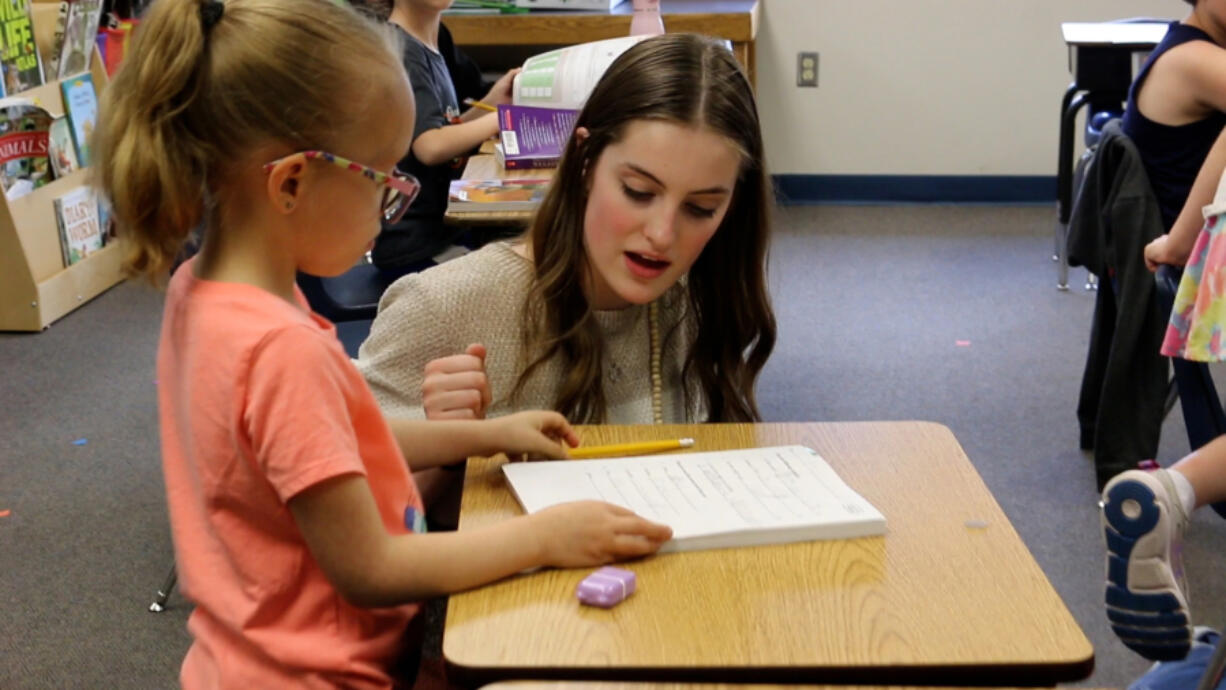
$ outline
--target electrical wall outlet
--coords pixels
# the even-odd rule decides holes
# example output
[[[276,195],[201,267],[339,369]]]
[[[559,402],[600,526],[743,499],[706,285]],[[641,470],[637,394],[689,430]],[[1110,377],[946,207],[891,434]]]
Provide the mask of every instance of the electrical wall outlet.
[[[818,68],[819,58],[817,52],[799,52],[797,60],[797,87],[818,87]]]

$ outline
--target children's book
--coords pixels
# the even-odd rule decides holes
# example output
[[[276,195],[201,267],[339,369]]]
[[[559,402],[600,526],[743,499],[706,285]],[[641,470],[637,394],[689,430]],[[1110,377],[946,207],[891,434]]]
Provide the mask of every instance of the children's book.
[[[500,164],[507,169],[547,168],[556,167],[574,127],[578,114],[578,110],[545,108],[500,103],[497,107],[500,132],[496,155]]]
[[[48,154],[52,170],[56,178],[64,177],[79,168],[72,136],[71,126],[66,116],[53,119],[49,131]]]
[[[75,264],[103,246],[103,235],[100,224],[98,203],[94,190],[88,186],[80,186],[54,200],[55,213],[59,230],[65,267]]]
[[[640,35],[616,38],[564,47],[531,57],[524,62],[521,72],[513,79],[512,100],[514,104],[552,108],[580,109],[603,74],[614,60],[633,45],[649,36]]]
[[[89,73],[84,73],[61,82],[66,115],[71,125],[72,137],[80,167],[89,167],[91,159],[89,144],[96,126],[98,104],[92,77]]]
[[[97,195],[98,207],[99,225],[102,244],[105,246],[116,238],[116,230],[111,207],[108,200],[103,195]]]
[[[68,76],[89,70],[94,45],[103,9],[103,0],[71,0],[63,33],[63,40],[57,55],[57,77],[62,79]]]
[[[73,0],[60,0],[57,4],[57,10],[52,38],[49,42],[39,36],[45,33],[45,28],[40,25],[45,14],[35,19],[36,42],[42,50],[42,57],[45,74],[49,76],[58,74],[57,66],[61,49],[63,45],[65,28],[68,18],[70,6]]]
[[[0,65],[4,78],[4,89],[6,94],[13,95],[45,83],[40,55],[35,43],[30,4],[31,0],[0,0]]]
[[[842,539],[882,535],[886,533],[886,518],[874,507],[845,483],[816,451],[802,445],[596,460],[575,460],[505,464],[502,469],[518,501],[529,514],[560,503],[581,500],[598,500],[616,504],[673,529],[673,538],[659,550],[665,552],[741,547],[825,539]]]
[[[49,161],[49,134],[52,118],[48,112],[29,99],[21,97],[0,98],[0,183],[7,198],[15,199],[50,181],[52,176]]]
[[[466,212],[483,211],[530,211],[536,208],[544,197],[550,182],[543,179],[516,179],[464,180],[452,180],[449,191],[448,211]]]

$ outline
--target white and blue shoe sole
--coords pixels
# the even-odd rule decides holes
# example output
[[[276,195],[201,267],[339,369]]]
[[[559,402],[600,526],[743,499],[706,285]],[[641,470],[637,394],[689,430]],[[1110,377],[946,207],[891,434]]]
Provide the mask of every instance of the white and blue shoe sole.
[[[1126,646],[1150,660],[1161,661],[1184,659],[1190,648],[1193,634],[1186,603],[1171,573],[1165,586],[1129,586],[1129,565],[1139,541],[1159,527],[1162,510],[1151,488],[1140,481],[1128,479],[1109,486],[1104,497],[1103,521],[1108,553],[1106,593],[1107,614],[1113,630]],[[1131,517],[1124,512],[1125,501],[1135,501],[1140,513]],[[1164,570],[1170,574],[1169,563]],[[1153,557],[1140,556],[1154,561]]]

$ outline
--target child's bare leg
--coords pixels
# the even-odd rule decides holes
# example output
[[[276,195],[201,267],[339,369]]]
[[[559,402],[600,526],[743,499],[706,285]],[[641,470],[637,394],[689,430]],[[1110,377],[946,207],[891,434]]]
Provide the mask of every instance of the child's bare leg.
[[[1194,509],[1204,505],[1226,501],[1226,436],[1220,436],[1211,442],[1180,460],[1170,468],[1177,471],[1186,478],[1194,491]]]

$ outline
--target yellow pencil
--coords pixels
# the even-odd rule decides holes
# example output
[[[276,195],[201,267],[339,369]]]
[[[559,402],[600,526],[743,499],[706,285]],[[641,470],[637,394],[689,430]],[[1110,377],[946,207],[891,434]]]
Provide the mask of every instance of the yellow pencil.
[[[464,104],[487,111],[496,112],[497,108],[481,101],[470,98],[465,98]]]
[[[672,440],[640,442],[594,446],[580,447],[568,449],[568,453],[571,459],[581,459],[601,457],[615,457],[627,455],[640,455],[692,447],[695,442],[691,437]]]

